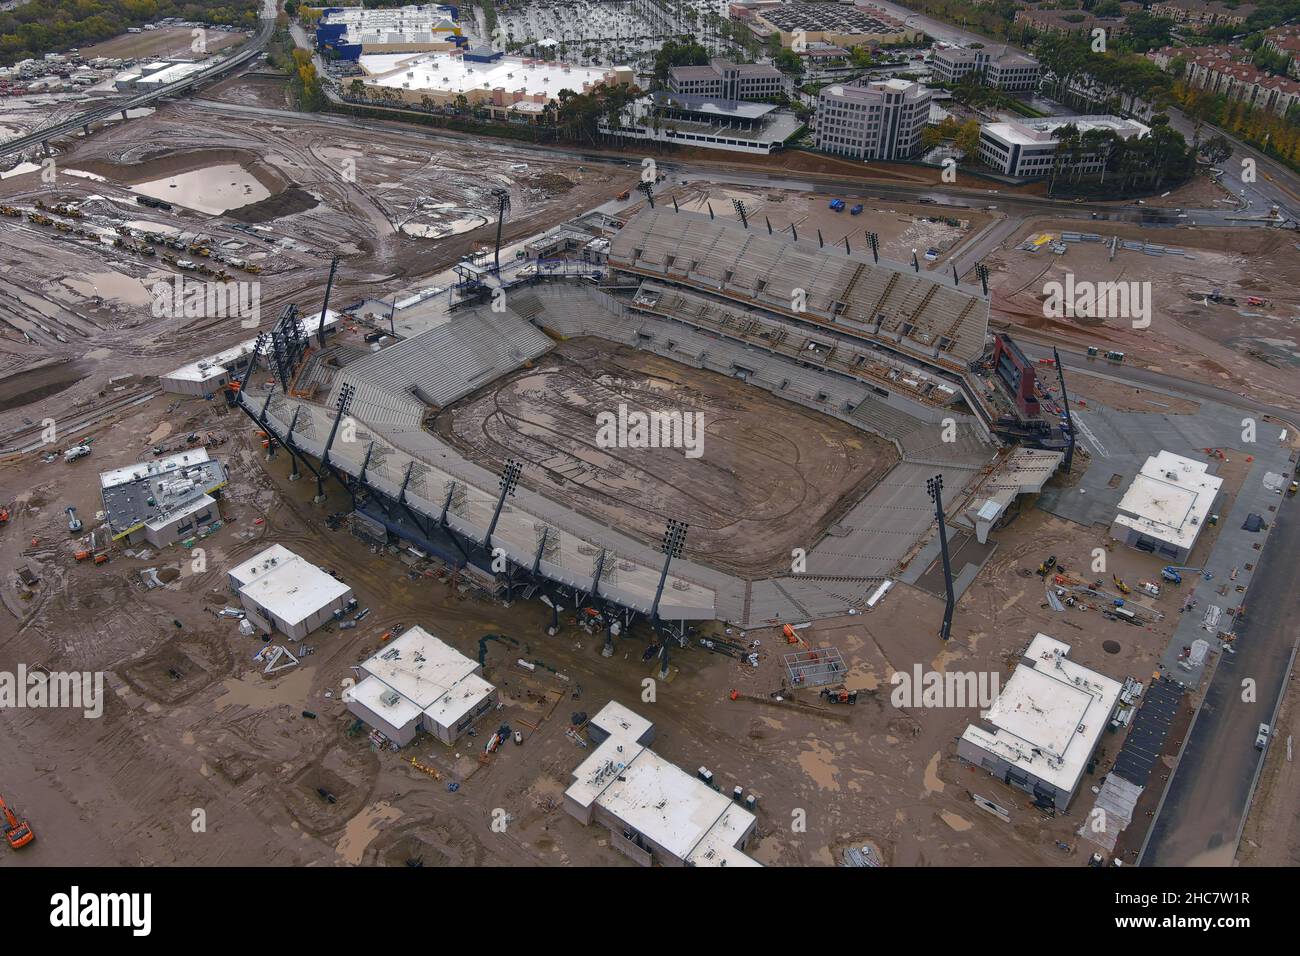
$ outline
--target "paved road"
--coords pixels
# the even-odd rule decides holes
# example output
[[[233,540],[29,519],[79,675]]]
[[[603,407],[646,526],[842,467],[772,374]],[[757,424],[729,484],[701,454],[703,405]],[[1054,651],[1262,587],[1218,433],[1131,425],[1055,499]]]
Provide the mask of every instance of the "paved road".
[[[1061,348],[1060,353],[1064,367],[1096,374],[1130,384],[1143,384],[1175,392],[1190,397],[1212,401],[1293,423],[1300,423],[1300,414],[1293,410],[1267,404],[1210,384],[1151,371],[1134,366],[1119,366],[1108,363],[1103,359],[1089,359],[1085,353]],[[1032,331],[1018,330],[1014,338],[1028,357],[1035,360],[1052,357],[1052,348],[1034,341]]]
[[[1300,516],[1293,498],[1280,505],[1269,541],[1250,588],[1246,623],[1235,628],[1239,636],[1236,655],[1224,655],[1213,675],[1202,706],[1148,838],[1140,866],[1232,865],[1255,783],[1265,755],[1253,747],[1259,723],[1272,723],[1278,702],[1287,687],[1288,665],[1297,634],[1296,621],[1300,614],[1300,563],[1293,559],[1300,550]],[[1243,681],[1254,680],[1257,692],[1255,702],[1243,701]]]

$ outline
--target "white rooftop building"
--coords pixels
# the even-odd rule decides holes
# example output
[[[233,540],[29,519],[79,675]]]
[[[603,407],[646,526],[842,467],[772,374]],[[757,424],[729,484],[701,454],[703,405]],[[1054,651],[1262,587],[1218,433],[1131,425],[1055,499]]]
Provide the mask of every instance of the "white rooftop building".
[[[597,68],[507,56],[493,51],[449,51],[416,54],[367,54],[360,57],[359,65],[368,76],[362,79],[363,86],[384,89],[390,96],[412,103],[422,103],[426,97],[437,106],[454,105],[462,95],[470,105],[519,113],[540,112],[547,103],[557,100],[562,89],[585,94],[598,86],[634,82],[633,72],[627,67]]]
[[[165,392],[198,396],[215,393],[231,381],[238,378],[237,371],[242,370],[248,357],[256,346],[257,338],[252,338],[214,354],[182,366],[159,377],[159,383]],[[319,330],[320,312],[299,319],[301,333],[313,340]],[[334,328],[340,320],[340,314],[332,310],[326,310],[325,326],[327,330]],[[265,349],[271,349],[269,339]]]
[[[609,829],[614,847],[643,865],[710,866],[760,866],[743,851],[755,828],[757,819],[750,811],[648,749],[654,735],[653,723],[613,700],[590,720],[590,736],[599,744],[573,773],[574,781],[565,794],[565,809],[586,826],[598,821]]]
[[[352,598],[352,589],[331,575],[280,545],[275,544],[228,572],[229,586],[239,595],[242,605],[251,618],[266,629],[277,629],[293,640],[300,640],[315,629],[332,620],[336,611],[341,611]]]
[[[1187,560],[1201,530],[1205,526],[1224,480],[1208,473],[1208,463],[1195,461],[1167,451],[1162,451],[1147,460],[1121,500],[1111,530],[1112,537],[1128,545],[1160,556],[1180,565]]]
[[[114,80],[115,88],[120,91],[143,90],[157,89],[178,81],[207,68],[209,64],[203,60],[187,61],[168,60],[148,63],[117,75]]]
[[[1068,806],[1124,689],[1122,683],[1069,660],[1070,645],[1038,632],[989,710],[982,716],[980,725],[970,724],[958,742],[958,756],[986,770],[1002,781],[1025,791],[1061,810]]]
[[[446,744],[452,745],[478,717],[496,705],[497,689],[482,677],[480,664],[416,625],[386,645],[372,657],[354,669],[360,681],[344,692],[343,699],[349,711],[399,745],[408,744],[421,729],[430,733]]]
[[[1150,131],[1149,127],[1137,121],[1109,115],[1087,115],[987,123],[980,129],[979,158],[983,164],[1005,175],[1023,178],[1049,176],[1055,163],[1060,130],[1070,124],[1083,135],[1091,131],[1112,133],[1122,139],[1146,136]],[[1070,169],[1090,173],[1100,171],[1110,154],[1109,146],[1104,144],[1094,150],[1064,157]]]

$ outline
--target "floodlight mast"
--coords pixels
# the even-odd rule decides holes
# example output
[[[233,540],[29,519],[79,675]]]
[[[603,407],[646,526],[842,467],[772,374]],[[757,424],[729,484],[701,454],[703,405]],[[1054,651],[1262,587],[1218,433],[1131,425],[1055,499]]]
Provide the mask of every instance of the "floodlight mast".
[[[946,602],[943,622],[940,633],[940,639],[946,643],[950,638],[955,602],[946,529],[946,525],[942,500],[943,476],[940,474],[926,480],[928,496],[934,501],[938,526],[946,591]]]
[[[682,554],[689,524],[670,517],[664,533],[661,549],[665,556],[651,611],[651,624],[660,639],[662,660],[660,675],[661,679],[668,677],[669,665],[669,644],[659,612],[660,603],[672,560]]]

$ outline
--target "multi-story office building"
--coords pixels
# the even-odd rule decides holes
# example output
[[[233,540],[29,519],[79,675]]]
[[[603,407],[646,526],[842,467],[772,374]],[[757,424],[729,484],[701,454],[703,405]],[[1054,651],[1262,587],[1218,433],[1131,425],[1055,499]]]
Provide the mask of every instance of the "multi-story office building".
[[[928,121],[930,109],[930,90],[917,83],[898,78],[858,85],[838,84],[825,87],[819,96],[816,114],[816,147],[821,150],[857,159],[903,160],[915,157],[921,151],[921,135]]]
[[[956,84],[968,76],[975,75],[986,86],[1011,92],[1036,90],[1039,81],[1040,67],[1034,58],[1003,46],[991,49],[984,48],[976,49],[950,47],[934,50],[931,65],[934,77],[942,83]]]
[[[786,90],[784,75],[775,66],[759,64],[739,64],[721,59],[714,59],[708,65],[675,67],[670,70],[668,81],[669,90],[675,94],[725,100],[761,100],[774,98]]]

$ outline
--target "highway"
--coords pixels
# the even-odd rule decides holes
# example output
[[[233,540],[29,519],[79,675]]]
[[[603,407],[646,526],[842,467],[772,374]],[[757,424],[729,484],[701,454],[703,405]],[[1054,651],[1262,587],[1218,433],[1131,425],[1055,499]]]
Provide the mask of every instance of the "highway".
[[[220,60],[207,69],[161,88],[121,100],[99,105],[62,121],[0,143],[0,157],[20,153],[54,139],[74,133],[111,116],[144,107],[164,98],[194,89],[197,85],[222,77],[245,64],[262,52],[273,34],[275,25],[275,6],[269,2],[255,34],[235,53]]]

